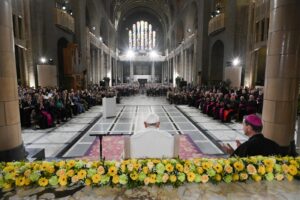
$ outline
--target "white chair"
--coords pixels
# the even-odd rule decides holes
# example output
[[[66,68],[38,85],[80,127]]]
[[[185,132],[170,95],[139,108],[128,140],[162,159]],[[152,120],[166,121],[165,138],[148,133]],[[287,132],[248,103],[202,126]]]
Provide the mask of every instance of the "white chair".
[[[165,133],[160,134],[156,132],[152,133],[146,133],[138,134],[134,135],[125,137],[124,145],[125,149],[124,155],[125,159],[132,158],[173,158],[178,156],[179,154],[179,135],[173,136],[169,134],[163,134]]]

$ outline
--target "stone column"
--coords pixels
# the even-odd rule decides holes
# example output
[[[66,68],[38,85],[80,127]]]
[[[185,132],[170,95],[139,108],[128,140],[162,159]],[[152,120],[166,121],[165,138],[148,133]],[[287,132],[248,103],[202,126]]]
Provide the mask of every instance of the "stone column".
[[[133,69],[134,71],[133,66],[133,61],[130,60],[130,81],[128,82],[132,83],[133,81],[133,72],[134,74]]]
[[[0,3],[0,69],[0,83],[1,87],[0,92],[0,161],[5,161],[22,160],[25,158],[24,153],[23,141],[22,141],[20,121],[19,110],[19,104],[17,86],[17,78],[15,61],[14,46],[13,26],[12,19],[12,11],[11,4],[10,0],[1,0]]]
[[[101,77],[101,79],[102,81],[105,76],[104,60],[105,59],[104,56],[104,52],[102,48],[101,51],[101,65],[100,63],[101,67],[100,65]]]
[[[155,80],[155,64],[153,60],[152,62],[151,73],[151,77],[153,83]]]
[[[300,0],[291,0],[287,1],[277,0],[272,0],[270,6],[270,18],[268,46],[265,82],[263,115],[262,115],[264,127],[263,132],[265,136],[273,140],[283,147],[288,147],[290,143],[294,138],[297,106],[300,65],[300,11],[299,13],[300,4]]]
[[[101,79],[101,49],[97,49],[97,81],[96,79],[97,83],[98,85],[99,83],[99,82]]]

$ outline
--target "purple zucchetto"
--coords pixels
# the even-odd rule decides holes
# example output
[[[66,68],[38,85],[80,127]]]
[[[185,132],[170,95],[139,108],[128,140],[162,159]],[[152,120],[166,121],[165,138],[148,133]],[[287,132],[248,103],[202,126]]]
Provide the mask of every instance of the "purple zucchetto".
[[[262,122],[261,118],[254,114],[253,114],[246,116],[245,121],[245,122],[256,127],[262,127],[263,125],[262,126]]]

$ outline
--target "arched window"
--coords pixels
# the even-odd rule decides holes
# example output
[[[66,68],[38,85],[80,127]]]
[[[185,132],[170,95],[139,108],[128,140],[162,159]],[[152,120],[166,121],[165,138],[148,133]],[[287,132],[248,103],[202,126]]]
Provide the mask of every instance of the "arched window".
[[[153,30],[153,26],[149,23],[147,21],[141,20],[132,25],[132,29],[128,31],[129,39],[129,48],[135,50],[145,51],[155,49],[156,45],[156,31]]]

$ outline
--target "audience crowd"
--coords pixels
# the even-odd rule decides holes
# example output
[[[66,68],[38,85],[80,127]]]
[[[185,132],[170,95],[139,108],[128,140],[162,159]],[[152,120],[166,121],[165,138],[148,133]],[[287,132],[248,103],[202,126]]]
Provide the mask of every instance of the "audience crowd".
[[[229,122],[233,119],[238,121],[242,121],[243,116],[255,113],[261,113],[263,104],[263,93],[261,89],[240,88],[235,90],[233,89],[227,89],[223,87],[206,87],[187,87],[180,89],[177,88],[169,89],[167,97],[170,103],[179,104],[186,104],[200,109],[204,113],[210,116],[223,122]]]
[[[108,88],[102,87],[98,85],[93,85],[88,88],[90,89],[80,90],[76,91],[72,89],[68,91],[56,88],[36,88],[38,89],[20,87],[20,85],[18,89],[21,124],[24,127],[29,127],[34,126],[42,129],[52,127],[59,123],[64,122],[71,118],[75,115],[77,115],[86,111],[91,107],[95,105],[102,105],[102,97],[110,97],[117,96],[117,103],[120,102],[120,96],[117,90],[113,88]]]

